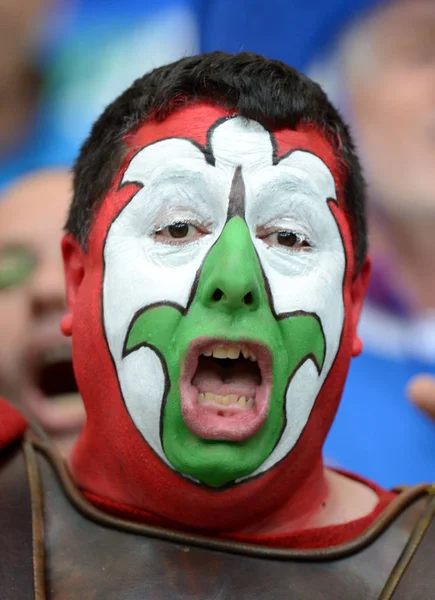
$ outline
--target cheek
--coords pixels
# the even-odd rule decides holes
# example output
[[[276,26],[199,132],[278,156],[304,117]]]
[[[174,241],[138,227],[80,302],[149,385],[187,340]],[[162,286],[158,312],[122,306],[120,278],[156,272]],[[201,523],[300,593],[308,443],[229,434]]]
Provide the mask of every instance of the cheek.
[[[31,325],[26,294],[24,290],[18,290],[0,294],[0,386],[2,381],[10,381],[16,379],[21,366],[24,351],[29,338]]]
[[[99,365],[106,350],[106,346],[101,323],[101,299],[102,277],[102,265],[101,260],[85,265],[85,274],[79,290],[74,309],[72,333],[73,355],[74,363],[79,385],[83,382],[79,380],[85,378],[84,385],[87,385],[92,378],[92,374],[101,370]]]
[[[355,329],[353,316],[354,312],[354,307],[352,295],[352,281],[346,278],[343,288],[344,318],[343,330],[340,344],[342,352],[347,356],[349,354],[349,360],[352,356],[352,353],[354,342]]]
[[[336,359],[340,362],[347,362],[346,371],[352,354],[353,338],[353,303],[352,296],[354,272],[355,272],[354,253],[353,243],[349,225],[345,213],[334,204],[330,202],[330,208],[334,216],[336,223],[339,228],[343,254],[344,258],[344,269],[341,269],[341,279],[340,288],[342,291],[342,303],[343,309],[342,313],[343,323],[342,331],[339,343],[339,349]]]

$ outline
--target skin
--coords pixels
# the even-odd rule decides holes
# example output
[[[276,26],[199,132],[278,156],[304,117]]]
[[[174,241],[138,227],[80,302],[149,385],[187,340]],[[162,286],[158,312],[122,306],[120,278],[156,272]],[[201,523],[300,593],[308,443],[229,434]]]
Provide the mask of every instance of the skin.
[[[60,233],[65,220],[71,193],[71,177],[67,171],[47,171],[33,174],[23,178],[7,191],[0,202],[0,331],[0,393],[9,400],[18,403],[28,415],[37,419],[63,450],[69,448],[83,422],[84,414],[81,402],[76,399],[72,402],[56,405],[37,394],[32,368],[32,356],[43,349],[63,342],[59,327],[59,322],[65,306],[61,256],[59,250]]]
[[[176,255],[180,269],[190,265],[188,250],[159,248],[159,234],[168,227],[142,222],[148,206],[159,205],[157,188],[120,185],[131,166],[133,180],[155,181],[144,173],[151,161],[141,161],[136,150],[138,170],[128,162],[101,207],[86,253],[70,235],[62,243],[67,287],[68,310],[61,323],[64,335],[73,335],[79,379],[89,388],[85,398],[90,414],[69,465],[81,488],[124,504],[139,507],[188,526],[230,530],[250,521],[259,524],[254,505],[248,516],[245,503],[254,503],[253,490],[269,503],[267,516],[262,512],[261,527],[268,531],[335,524],[363,516],[374,508],[378,498],[371,489],[344,476],[328,472],[318,459],[308,459],[310,448],[306,445],[307,468],[303,478],[295,478],[281,489],[278,499],[265,482],[274,475],[283,477],[285,465],[290,473],[301,466],[291,462],[292,452],[267,473],[239,484],[234,478],[251,473],[270,454],[282,427],[283,391],[299,360],[313,354],[322,369],[322,348],[318,330],[307,315],[284,315],[281,322],[271,310],[254,245],[260,255],[267,251],[239,216],[229,218],[211,240],[194,247],[205,256],[191,301],[186,305],[176,283],[177,269],[173,269],[163,283],[161,272]],[[211,443],[206,436],[195,436],[180,415],[180,366],[192,339],[218,335],[222,340],[241,339],[266,341],[275,359],[270,410],[262,429],[240,443],[215,437]],[[347,321],[346,356],[358,354],[362,348],[356,329],[370,268],[368,260],[357,277],[346,276],[348,288],[343,292],[343,271],[324,265],[324,275],[335,289],[338,304],[343,293],[346,299]],[[169,373],[169,393],[152,433],[131,415],[136,405],[146,427],[161,399],[157,376],[163,362]],[[151,123],[148,144],[155,142],[159,128],[163,129],[160,140],[184,135],[187,110],[158,125]],[[129,381],[138,382],[138,401],[133,402],[124,367],[132,357],[148,356],[154,352],[153,370],[143,373],[145,363],[138,361]],[[333,238],[323,238],[324,252],[337,249],[332,265],[343,265],[343,242],[334,217]],[[155,280],[148,305],[143,303],[142,293],[149,294],[152,263],[145,268],[140,248],[135,246],[137,240],[146,245],[145,260],[158,260],[160,282]],[[327,203],[327,196],[320,195],[323,204],[317,210],[327,210],[329,224],[334,210],[348,241],[351,235],[344,211]],[[254,132],[252,124],[241,126],[240,143],[255,139],[258,145],[271,142],[268,134]],[[198,158],[201,169],[208,169],[196,148],[185,141],[176,148]],[[158,434],[161,422],[164,452],[152,446],[146,435]],[[288,327],[297,337],[299,357],[290,357]],[[209,304],[218,283],[227,304]],[[209,186],[228,195],[234,168],[230,168],[224,187]],[[89,373],[99,369],[105,379],[101,390]],[[201,115],[193,114],[195,124],[219,110],[208,108]],[[253,295],[252,309],[240,301],[248,289]],[[152,296],[159,285],[173,295]],[[110,347],[112,354],[96,353],[98,344]],[[180,472],[197,478],[203,486],[179,476]],[[352,249],[346,241],[346,258],[352,265]],[[130,294],[125,294],[124,276],[130,277]],[[292,286],[287,283],[282,299],[291,297]],[[153,156],[164,148],[164,143],[152,145]],[[101,446],[102,432],[105,440],[113,435],[113,444]],[[106,410],[109,393],[114,393],[111,411]],[[268,149],[261,165],[271,161],[272,151]],[[166,164],[174,165],[174,155],[165,155]],[[236,121],[226,123],[225,128],[237,127]],[[230,481],[228,489],[214,490]],[[133,227],[141,221],[139,236]],[[183,278],[190,280],[187,271],[181,270]],[[320,249],[314,260],[326,255]],[[272,284],[276,286],[280,276],[275,275]],[[104,338],[100,332],[103,313]],[[150,394],[154,401],[144,406]],[[218,153],[215,165],[222,165]],[[346,369],[340,375],[344,381]]]
[[[364,38],[349,57],[349,71],[345,74],[348,81],[352,116],[367,164],[370,184],[375,192],[380,195],[383,205],[387,211],[404,212],[408,215],[418,213],[435,215],[434,193],[435,175],[433,167],[435,159],[435,119],[433,107],[435,98],[435,6],[431,0],[397,0],[390,3],[371,18],[359,36]],[[371,48],[367,57],[359,56],[363,45]],[[360,67],[355,74],[351,73],[350,66]]]
[[[423,374],[413,378],[409,383],[407,390],[407,394],[411,402],[420,408],[430,417],[435,420],[435,377]]]
[[[344,61],[348,109],[359,144],[369,184],[373,212],[371,222],[372,250],[375,255],[387,256],[401,269],[392,269],[393,282],[399,289],[412,290],[408,299],[417,313],[435,307],[435,285],[431,263],[426,257],[435,255],[435,239],[433,235],[435,224],[435,111],[435,6],[432,0],[395,0],[380,9],[361,25],[345,46]]]

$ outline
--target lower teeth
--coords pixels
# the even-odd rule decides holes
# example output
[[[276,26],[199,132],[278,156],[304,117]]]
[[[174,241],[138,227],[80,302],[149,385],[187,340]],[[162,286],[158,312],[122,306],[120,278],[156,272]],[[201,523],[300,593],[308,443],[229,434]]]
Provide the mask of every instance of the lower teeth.
[[[242,408],[252,409],[254,405],[254,398],[252,397],[247,400],[245,396],[239,397],[237,395],[233,395],[221,396],[209,392],[205,393],[198,393],[198,403],[203,404],[212,403],[224,406],[237,405]]]

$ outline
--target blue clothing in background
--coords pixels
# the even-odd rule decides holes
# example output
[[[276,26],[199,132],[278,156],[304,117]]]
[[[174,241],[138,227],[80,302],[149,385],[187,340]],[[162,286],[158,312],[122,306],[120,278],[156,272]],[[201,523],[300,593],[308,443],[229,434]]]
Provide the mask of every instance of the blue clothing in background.
[[[419,410],[413,406],[405,396],[405,391],[410,379],[415,375],[428,372],[434,372],[434,364],[410,358],[402,359],[384,357],[366,351],[359,357],[353,360],[341,404],[324,448],[325,457],[329,463],[358,473],[371,479],[388,488],[404,483],[411,484],[435,481],[435,424]]]
[[[206,8],[203,12],[204,18],[201,29],[201,50],[205,52],[219,50],[230,52],[248,51],[260,53],[268,57],[281,60],[300,70],[306,70],[314,59],[326,49],[342,29],[353,19],[360,16],[362,12],[380,4],[380,0],[210,0],[205,3]]]
[[[395,311],[369,301],[364,308],[359,332],[365,346],[363,354],[352,361],[341,404],[324,448],[325,459],[334,465],[355,471],[387,487],[435,480],[435,422],[413,405],[406,396],[407,386],[413,377],[424,373],[435,374],[435,315],[428,314],[419,318],[402,312]]]

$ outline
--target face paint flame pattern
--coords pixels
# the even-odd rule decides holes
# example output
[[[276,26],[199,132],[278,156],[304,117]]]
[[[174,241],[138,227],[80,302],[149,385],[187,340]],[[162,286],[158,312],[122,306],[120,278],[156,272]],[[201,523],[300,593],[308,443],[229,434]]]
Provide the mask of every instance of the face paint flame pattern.
[[[216,166],[208,165],[200,148],[184,139],[166,139],[138,152],[128,166],[122,181],[140,181],[143,186],[117,216],[109,230],[104,251],[103,316],[108,345],[116,367],[122,393],[129,414],[144,438],[163,461],[169,464],[162,445],[161,431],[163,406],[167,386],[164,363],[152,344],[156,334],[151,331],[149,345],[123,355],[126,334],[135,314],[156,303],[176,306],[162,335],[167,345],[174,344],[173,334],[182,320],[199,268],[224,229],[228,210],[229,192],[236,168],[240,167],[246,189],[246,222],[261,265],[269,283],[274,312],[278,314],[301,311],[318,315],[323,327],[326,344],[324,363],[320,376],[312,361],[305,362],[291,380],[286,396],[286,424],[278,443],[257,469],[238,480],[258,474],[270,468],[291,451],[305,427],[317,396],[337,354],[344,318],[342,287],[345,268],[345,255],[339,228],[328,206],[327,198],[335,199],[335,185],[330,171],[318,157],[308,152],[297,150],[273,166],[273,150],[270,135],[260,124],[237,117],[220,124],[211,135],[211,149],[216,160]],[[256,227],[272,219],[281,220],[283,208],[303,221],[306,214],[316,214],[313,235],[315,247],[312,253],[292,255],[281,249],[268,248],[255,235]],[[154,241],[150,227],[163,213],[170,213],[172,218],[193,214],[212,223],[211,233],[193,243],[169,248]]]

